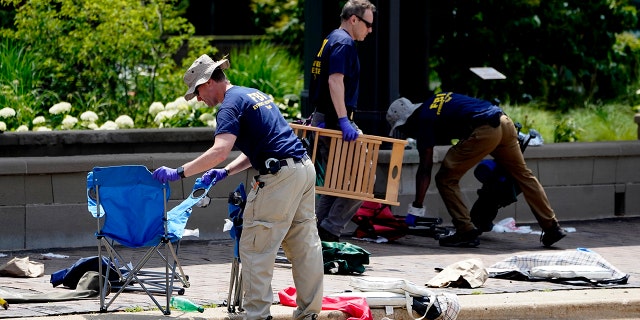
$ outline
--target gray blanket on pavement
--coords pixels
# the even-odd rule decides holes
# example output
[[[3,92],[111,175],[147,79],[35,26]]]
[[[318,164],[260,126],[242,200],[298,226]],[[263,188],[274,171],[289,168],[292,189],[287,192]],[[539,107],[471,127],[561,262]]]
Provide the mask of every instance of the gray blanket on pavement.
[[[44,293],[20,293],[5,287],[0,287],[0,297],[4,298],[9,303],[31,303],[46,302],[63,301],[93,298],[97,298],[99,295],[99,282],[101,278],[98,272],[92,271],[88,271],[80,279],[75,290],[61,289],[53,289],[52,292]]]

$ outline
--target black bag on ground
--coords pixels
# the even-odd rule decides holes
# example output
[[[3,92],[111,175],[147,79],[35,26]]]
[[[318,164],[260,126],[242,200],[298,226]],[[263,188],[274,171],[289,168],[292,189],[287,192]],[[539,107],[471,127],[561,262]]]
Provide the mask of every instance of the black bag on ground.
[[[54,288],[62,284],[62,285],[71,289],[75,289],[79,281],[87,271],[92,271],[99,272],[99,266],[98,264],[100,260],[98,256],[93,256],[80,259],[68,268],[59,270],[51,274],[51,278],[50,281]],[[114,265],[110,265],[109,278],[110,282],[114,282],[119,281],[119,275]],[[102,261],[103,267],[102,266],[103,275],[105,275],[108,265],[108,261],[106,257],[102,257]],[[122,273],[125,278],[127,273]]]

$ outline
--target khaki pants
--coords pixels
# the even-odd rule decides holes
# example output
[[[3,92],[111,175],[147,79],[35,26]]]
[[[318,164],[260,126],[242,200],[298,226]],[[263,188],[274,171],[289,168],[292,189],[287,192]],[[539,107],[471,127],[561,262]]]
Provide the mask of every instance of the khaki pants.
[[[460,141],[449,149],[435,178],[439,192],[452,219],[453,224],[458,232],[466,232],[474,228],[469,211],[463,200],[459,185],[460,180],[464,174],[488,155],[492,156],[516,181],[540,226],[544,230],[558,226],[558,222],[552,209],[542,186],[526,165],[518,142],[516,129],[511,119],[504,114],[500,119],[500,125],[495,128],[488,125],[483,125],[474,129],[469,138]]]
[[[293,281],[297,292],[297,308],[294,312],[293,319],[301,319],[320,312],[322,305],[324,271],[321,242],[318,235],[314,210],[315,200],[315,170],[312,162],[308,159],[301,163],[294,163],[292,159],[287,159],[288,165],[283,167],[275,174],[260,175],[256,177],[264,185],[260,187],[254,186],[247,195],[247,201],[243,217],[243,229],[239,245],[239,252],[242,269],[242,285],[244,291],[243,307],[246,311],[246,319],[251,320],[266,319],[270,314],[270,307],[273,302],[273,292],[271,284],[277,251],[281,245],[292,266]]]

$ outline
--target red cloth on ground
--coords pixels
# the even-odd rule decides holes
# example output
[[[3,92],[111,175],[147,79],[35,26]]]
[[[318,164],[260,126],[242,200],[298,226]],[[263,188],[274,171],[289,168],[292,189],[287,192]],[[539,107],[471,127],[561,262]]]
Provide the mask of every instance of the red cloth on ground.
[[[350,315],[349,320],[373,320],[371,311],[364,297],[323,297],[322,304],[322,310],[338,310],[346,313]],[[283,305],[293,307],[297,307],[296,300],[296,291],[295,287],[289,287],[282,290],[278,293],[280,302]]]

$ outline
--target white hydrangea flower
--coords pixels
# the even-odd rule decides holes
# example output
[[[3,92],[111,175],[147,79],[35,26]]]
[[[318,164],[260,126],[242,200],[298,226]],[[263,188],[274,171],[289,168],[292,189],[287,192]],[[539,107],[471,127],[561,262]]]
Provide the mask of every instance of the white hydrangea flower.
[[[206,123],[208,127],[216,128],[217,124],[216,120],[214,119],[212,120],[206,122]]]
[[[116,130],[118,129],[118,125],[113,121],[110,120],[106,122],[98,129],[103,130]]]
[[[148,113],[155,117],[157,114],[165,109],[164,105],[160,102],[154,102],[150,105]]]
[[[97,124],[93,122],[91,124],[90,122],[87,126],[88,129],[94,130],[98,130],[99,128]]]
[[[49,113],[54,114],[59,114],[69,112],[71,109],[71,104],[67,102],[60,102],[54,105],[49,109]]]
[[[95,112],[91,111],[85,111],[80,115],[80,119],[85,122],[93,123],[97,121],[99,118],[97,114]]]
[[[126,115],[120,115],[115,121],[115,122],[120,129],[127,128],[133,128],[134,126],[134,122],[132,118],[130,116]]]
[[[209,113],[204,113],[200,115],[199,120],[200,121],[204,123],[209,122],[207,121],[215,120],[215,118],[213,114]]]
[[[35,131],[52,131],[52,129],[48,127],[44,126],[40,126],[42,127],[37,127]]]
[[[193,108],[198,108],[198,102],[200,102],[196,99],[192,99],[187,101],[187,105],[188,105]]]
[[[154,118],[154,122],[157,124],[162,124],[167,118],[168,120],[167,113],[169,112],[165,111],[160,111]]]
[[[71,129],[78,123],[78,119],[75,117],[68,115],[66,115],[62,122],[62,127],[65,129]]]
[[[199,101],[196,99],[191,99],[186,102],[190,107],[194,109],[206,108],[209,106],[203,101]]]
[[[175,110],[168,110],[162,111],[156,115],[155,119],[154,117],[154,122],[158,124],[161,124],[170,119],[173,118],[178,111],[174,109]]]
[[[7,130],[7,126],[5,122],[1,121],[0,122],[0,133],[1,131],[5,131]]]
[[[0,117],[5,118],[13,117],[16,115],[16,111],[13,109],[9,107],[5,107],[5,108],[0,109]]]
[[[170,102],[165,105],[165,109],[164,110],[166,111],[178,109],[178,105],[179,105],[177,102],[173,101],[174,102]]]
[[[18,132],[25,132],[29,131],[29,130],[28,126],[24,125],[22,125],[18,127],[15,131]]]
[[[44,116],[37,116],[32,120],[32,124],[37,125],[43,124],[47,121],[46,120]]]
[[[177,98],[174,102],[178,105],[183,104],[187,104],[187,100],[183,97],[185,96],[181,96]],[[193,100],[194,99],[190,100],[193,101]]]

